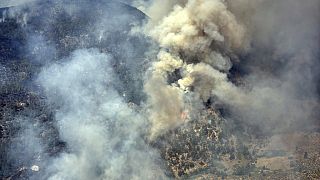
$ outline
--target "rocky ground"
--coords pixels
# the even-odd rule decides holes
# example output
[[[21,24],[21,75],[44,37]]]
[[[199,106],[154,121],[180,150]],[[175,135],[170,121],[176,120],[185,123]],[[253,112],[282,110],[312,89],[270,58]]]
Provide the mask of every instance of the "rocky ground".
[[[256,134],[253,127],[247,126],[235,120],[224,118],[224,110],[209,103],[194,120],[188,122],[183,126],[169,132],[150,145],[158,149],[172,178],[181,179],[320,179],[320,132],[316,130],[310,131],[303,130],[270,135]],[[28,179],[29,175],[41,172],[42,157],[38,157],[41,152],[27,155],[32,159],[24,159],[25,155],[16,151],[15,157],[22,157],[18,163],[12,157],[12,149],[23,149],[28,147],[19,147],[22,141],[28,142],[28,137],[21,138],[21,134],[26,123],[40,130],[35,133],[47,156],[55,156],[65,149],[67,145],[58,138],[59,134],[55,126],[52,107],[45,103],[45,99],[37,87],[29,87],[30,83],[39,70],[41,65],[28,60],[32,55],[19,55],[20,49],[16,48],[26,46],[26,32],[13,20],[9,20],[4,23],[0,23],[0,180]],[[48,33],[57,46],[62,47],[54,61],[56,61],[81,45],[80,40],[84,41],[88,38],[87,46],[83,44],[84,48],[93,46],[89,36],[83,35],[88,32],[78,32],[74,29],[82,23],[69,27],[70,33],[63,28],[69,24],[57,24],[55,31],[53,35],[40,29],[36,32]],[[102,51],[115,52],[114,56],[123,58],[120,49],[123,45],[114,43],[113,46],[107,46],[106,42],[99,42],[98,46]],[[123,75],[122,82],[133,81],[131,75]],[[121,72],[127,68],[119,65],[116,71]],[[116,41],[119,37],[111,37],[107,41]],[[126,97],[134,102],[135,101],[130,94]],[[141,41],[137,38],[131,41]],[[145,42],[138,42],[147,46]],[[135,54],[131,56],[139,56]]]
[[[282,134],[277,134],[270,136],[265,136],[255,137],[254,134],[250,135],[239,135],[239,133],[245,134],[245,130],[238,127],[232,127],[229,122],[221,117],[218,112],[211,108],[203,110],[200,120],[190,122],[184,127],[179,128],[167,134],[163,139],[166,143],[161,147],[162,155],[175,178],[180,179],[320,179],[320,132],[298,132]]]
[[[157,144],[153,144],[161,151],[161,156],[165,160],[168,170],[172,173],[172,177],[178,179],[320,179],[320,132],[299,132],[284,134],[278,134],[270,137],[250,138],[243,136],[237,136],[237,134],[226,119],[222,118],[220,113],[212,108],[208,108],[203,110],[199,120],[191,121],[184,126],[172,131],[161,137]],[[3,180],[16,179],[27,179],[29,174],[38,172],[40,167],[30,164],[20,164],[20,166],[10,165],[6,156],[10,142],[15,141],[15,133],[20,131],[12,128],[15,121],[6,116],[9,110],[13,111],[17,114],[22,113],[25,109],[32,108],[36,102],[29,93],[19,98],[13,97],[12,101],[5,101],[2,98],[1,111],[1,137],[0,139],[1,155],[0,159],[2,164],[7,166],[1,166],[1,172],[9,172],[12,174],[1,174]],[[35,115],[35,124],[46,126],[47,131],[39,134],[44,141],[48,140],[49,136],[56,136],[55,127],[51,125],[50,118],[44,113]],[[54,141],[48,144],[47,153],[52,155],[57,154],[66,145],[62,142]]]

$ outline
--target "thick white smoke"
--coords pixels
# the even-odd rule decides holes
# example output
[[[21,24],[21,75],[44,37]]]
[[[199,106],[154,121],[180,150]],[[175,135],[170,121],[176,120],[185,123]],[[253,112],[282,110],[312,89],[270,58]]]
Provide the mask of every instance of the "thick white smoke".
[[[317,0],[308,0],[309,4],[296,0],[273,1],[261,0],[155,0],[151,1],[134,1],[150,18],[143,27],[134,28],[155,42],[159,47],[153,48],[145,54],[152,56],[156,50],[155,58],[150,60],[135,58],[137,52],[133,52],[132,43],[123,42],[103,52],[96,49],[79,49],[58,63],[50,64],[49,60],[56,55],[56,49],[50,44],[46,44],[46,37],[36,35],[27,37],[28,49],[34,61],[45,66],[38,76],[37,82],[43,89],[49,104],[58,109],[54,113],[61,140],[66,143],[66,151],[55,158],[51,158],[45,171],[45,178],[53,180],[60,179],[166,179],[165,171],[157,151],[148,144],[149,140],[156,141],[158,137],[177,127],[181,126],[190,120],[196,120],[200,110],[210,98],[230,109],[230,113],[227,118],[235,119],[239,117],[243,122],[257,126],[269,132],[282,131],[285,126],[290,128],[296,124],[306,124],[317,119],[315,111],[319,106],[317,87],[318,62],[313,58],[319,56],[318,43],[313,39],[319,39],[319,25],[314,25],[318,22],[319,12]],[[84,46],[93,38],[98,44],[115,36],[119,36],[122,41],[127,41],[127,32],[123,32],[117,21],[110,21],[112,15],[104,16],[91,25],[95,27],[92,33],[75,42]],[[9,71],[0,72],[1,82],[0,87],[7,83]],[[124,14],[116,19],[127,24],[132,20]],[[136,104],[128,102],[126,91],[130,91]],[[79,13],[77,8],[67,7],[69,15]],[[141,69],[148,67],[151,60],[151,66],[146,74],[141,75]],[[237,77],[234,71],[246,71]],[[302,13],[294,16],[291,9]],[[234,81],[243,81],[242,86],[238,86]],[[124,76],[133,76],[129,82]],[[39,47],[43,48],[40,53],[36,51]],[[110,50],[114,50],[113,54],[105,53]],[[296,24],[295,18],[298,18],[300,23]],[[116,55],[123,58],[115,59]],[[113,46],[117,42],[110,42]]]
[[[114,84],[117,83],[117,79],[110,64],[111,57],[105,54],[99,53],[98,50],[90,49],[92,50],[79,50],[73,53],[69,60],[62,64],[55,64],[43,70],[39,76],[39,83],[43,86],[49,101],[59,107],[55,115],[58,125],[60,134],[60,138],[68,144],[68,152],[61,154],[60,157],[54,160],[49,168],[49,179],[119,179],[136,179],[145,178],[150,179],[156,175],[159,177],[165,177],[157,162],[158,156],[156,152],[145,144],[143,137],[147,124],[146,118],[138,114],[138,110],[134,106],[130,107],[114,89]]]

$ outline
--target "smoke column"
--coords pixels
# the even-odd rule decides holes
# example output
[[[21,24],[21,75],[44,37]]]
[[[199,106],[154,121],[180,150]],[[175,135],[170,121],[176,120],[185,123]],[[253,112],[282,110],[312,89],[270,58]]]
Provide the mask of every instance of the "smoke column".
[[[96,50],[79,50],[73,53],[70,61],[62,65],[54,65],[42,72],[39,81],[45,89],[47,95],[52,103],[59,104],[60,108],[56,115],[61,138],[67,142],[72,153],[61,154],[59,159],[54,160],[51,168],[54,173],[49,179],[119,179],[125,178],[136,179],[140,177],[151,178],[156,174],[159,176],[163,176],[158,165],[153,161],[158,157],[155,151],[146,145],[141,136],[147,125],[146,119],[140,115],[133,107],[129,107],[115,90],[113,84],[116,83],[116,77],[110,65],[110,56],[100,53]]]
[[[199,108],[199,104],[207,102],[209,98],[215,98],[216,103],[222,103],[230,107],[232,119],[240,117],[243,122],[260,127],[265,132],[292,130],[302,125],[302,118],[306,126],[317,123],[315,109],[319,106],[318,102],[316,70],[318,65],[319,27],[317,20],[319,16],[319,3],[315,1],[310,1],[306,4],[296,1],[269,2],[265,1],[252,1],[190,0],[188,1],[172,1],[160,5],[163,9],[156,9],[161,2],[155,1],[144,11],[152,17],[145,29],[146,33],[159,43],[160,49],[157,58],[152,67],[150,78],[146,81],[145,90],[148,95],[151,108],[150,117],[153,125],[151,131],[151,139],[183,123],[186,119],[185,114]],[[304,23],[294,24],[294,18],[300,19]],[[243,81],[242,86],[238,86],[234,81]],[[239,73],[245,72],[235,79],[235,73]],[[296,14],[290,13],[290,8],[295,9]],[[274,55],[263,54],[263,50]],[[169,78],[175,74],[175,79]],[[186,99],[192,100],[186,103]]]
[[[148,79],[145,86],[145,90],[149,97],[149,101],[152,108],[150,115],[152,120],[151,139],[162,133],[167,129],[175,127],[187,119],[182,115],[193,111],[192,104],[198,103],[186,103],[184,99],[191,99],[196,102],[206,102],[212,95],[223,96],[235,96],[238,90],[233,84],[228,81],[227,74],[232,65],[231,59],[228,55],[235,51],[240,51],[244,49],[246,45],[245,38],[245,28],[240,24],[222,1],[218,0],[209,1],[191,0],[186,2],[180,3],[173,7],[171,12],[158,22],[151,21],[146,28],[147,33],[157,41],[160,45],[160,50],[157,58],[158,60],[154,63],[150,79]],[[173,82],[168,83],[168,76],[176,71],[179,77]]]
[[[55,19],[49,16],[38,19],[43,29],[35,31],[28,22],[29,13],[21,16],[19,8],[11,11],[8,16],[17,17],[17,21],[25,28],[27,53],[31,61],[40,67],[31,83],[39,88],[47,103],[53,110],[54,121],[58,131],[58,138],[66,144],[65,150],[55,156],[46,156],[36,135],[38,131],[28,127],[22,135],[32,139],[35,145],[30,151],[36,151],[45,159],[41,165],[42,179],[58,180],[63,179],[169,179],[158,151],[149,144],[157,143],[161,136],[176,128],[196,120],[207,102],[213,107],[218,103],[228,110],[225,118],[259,128],[254,132],[271,134],[318,126],[319,90],[319,1],[315,0],[284,0],[280,1],[272,0],[167,0],[135,1],[129,2],[146,13],[149,18],[145,18],[143,26],[131,16],[121,15],[134,10],[120,10],[113,7],[102,9],[94,1],[79,7],[61,0],[56,2],[63,13],[72,20],[73,15],[79,16],[73,29],[56,28],[57,36],[46,36],[46,32],[52,30]],[[1,87],[8,84],[8,75],[13,73],[0,65],[1,75]],[[72,32],[61,40],[59,34],[61,29]],[[93,17],[86,16],[94,8]],[[147,42],[141,43],[138,39],[142,37]],[[87,26],[82,26],[82,20],[88,22]],[[108,16],[100,13],[109,12]],[[37,14],[37,9],[31,12]]]

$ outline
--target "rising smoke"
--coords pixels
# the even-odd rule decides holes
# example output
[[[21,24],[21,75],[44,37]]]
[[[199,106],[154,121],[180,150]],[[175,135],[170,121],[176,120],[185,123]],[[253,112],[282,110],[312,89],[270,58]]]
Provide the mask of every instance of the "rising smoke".
[[[230,99],[226,101],[233,106],[233,114],[241,115],[245,119],[251,124],[260,124],[260,129],[270,133],[288,131],[295,131],[301,129],[316,127],[319,125],[317,110],[319,107],[319,79],[317,78],[319,62],[319,1],[313,0],[304,2],[283,0],[284,1],[244,1],[242,6],[238,2],[228,1],[232,10],[247,26],[247,30],[251,37],[251,47],[246,58],[243,58],[239,66],[245,73],[243,78],[251,88],[246,94],[246,99],[241,101]]]
[[[183,100],[187,96],[193,96],[191,101],[202,102],[206,102],[212,95],[223,96],[236,96],[238,89],[228,81],[227,73],[231,67],[231,61],[227,53],[246,48],[245,29],[242,25],[238,23],[234,15],[230,12],[222,1],[191,1],[193,0],[174,6],[171,12],[158,23],[151,22],[147,26],[147,33],[157,41],[160,45],[161,49],[158,56],[158,61],[154,63],[152,77],[146,81],[146,92],[150,97],[150,102],[152,107],[151,118],[153,125],[151,132],[151,137],[156,136],[168,129],[176,127],[176,125],[185,120],[181,114],[187,113],[192,110],[185,109],[189,106]],[[180,78],[170,84],[167,83],[169,74],[178,71]],[[149,88],[157,86],[158,91],[154,88]],[[162,90],[167,93],[159,93]],[[173,99],[176,103],[170,103]],[[158,109],[162,109],[159,113]]]
[[[51,164],[51,168],[53,175],[48,179],[121,179],[125,178],[136,179],[140,177],[144,177],[150,179],[155,174],[161,177],[163,175],[159,167],[155,162],[158,156],[154,150],[146,145],[142,137],[147,126],[147,122],[145,118],[138,114],[137,110],[127,104],[114,88],[114,83],[118,83],[116,77],[110,64],[110,56],[98,52],[97,50],[92,49],[90,50],[79,50],[73,53],[69,62],[62,65],[53,65],[41,72],[39,82],[44,87],[49,101],[60,106],[60,110],[56,114],[56,118],[58,125],[61,139],[67,142],[71,152],[62,154]]]
[[[309,1],[305,3],[298,1],[226,1],[214,0],[210,1],[200,0],[190,0],[188,1],[171,1],[174,6],[164,7],[163,12],[154,11],[154,5],[145,11],[151,15],[151,20],[147,26],[147,33],[159,43],[161,48],[157,60],[154,64],[152,76],[147,82],[146,91],[149,95],[154,109],[151,115],[154,128],[151,132],[151,136],[163,133],[165,129],[173,128],[183,120],[178,114],[185,110],[188,105],[182,100],[191,94],[196,102],[205,102],[211,97],[215,97],[217,101],[229,106],[231,111],[230,118],[239,118],[246,123],[260,127],[262,131],[271,132],[289,130],[316,123],[316,108],[318,108],[317,75],[319,53],[317,47],[319,47],[319,1]],[[167,90],[167,96],[163,96],[159,99],[154,98],[158,92],[147,87],[156,85]],[[180,77],[174,82],[166,83],[170,74],[177,71]],[[173,100],[172,96],[177,97],[174,109],[167,102]],[[241,86],[236,86],[231,80],[246,82]],[[236,79],[229,79],[237,73],[241,76]],[[160,116],[157,109],[163,109]],[[155,5],[160,2],[155,1]],[[162,14],[162,18],[157,17]],[[155,18],[152,17],[155,12]]]
[[[129,16],[123,15],[115,9],[104,9],[112,15],[103,16],[90,25],[93,31],[81,37],[79,41],[73,42],[71,36],[64,41],[56,42],[42,34],[33,33],[28,30],[27,47],[30,60],[42,67],[33,83],[40,85],[48,103],[54,108],[54,116],[60,139],[67,144],[66,150],[55,157],[48,157],[43,175],[47,179],[151,179],[157,177],[162,180],[167,178],[158,151],[150,146],[149,142],[156,142],[161,135],[190,121],[196,121],[200,110],[205,108],[204,104],[210,102],[213,107],[215,103],[223,104],[229,111],[227,118],[255,126],[267,133],[282,132],[317,124],[318,95],[319,31],[319,2],[315,0],[300,1],[296,0],[269,1],[265,0],[161,0],[131,2],[149,16],[143,26]],[[80,11],[82,7],[67,5],[64,9],[69,16],[79,15],[86,20],[93,20]],[[144,37],[149,48],[135,46],[130,38],[138,34]],[[71,53],[58,52],[62,45],[74,42],[70,49]],[[8,82],[3,77],[7,77],[7,73],[1,73],[1,86]],[[45,24],[44,31],[52,28],[53,24]],[[25,131],[29,138],[35,136],[33,132]],[[23,19],[23,26],[28,26],[28,19]],[[115,20],[109,21],[113,14],[118,16]],[[129,23],[132,31],[124,28]],[[43,148],[35,148],[42,153]],[[13,12],[11,16],[15,16],[17,12]],[[58,2],[65,5],[63,0]]]

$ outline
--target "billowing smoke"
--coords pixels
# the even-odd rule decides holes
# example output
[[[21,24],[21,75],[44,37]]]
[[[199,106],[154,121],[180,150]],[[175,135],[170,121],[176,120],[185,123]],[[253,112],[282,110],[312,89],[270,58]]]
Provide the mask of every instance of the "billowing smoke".
[[[270,132],[288,130],[317,122],[315,109],[319,107],[318,103],[316,70],[318,65],[317,61],[319,53],[317,49],[319,45],[319,4],[316,0],[305,3],[298,1],[283,1],[279,2],[259,1],[252,1],[190,0],[188,1],[170,1],[170,3],[163,3],[161,11],[155,8],[160,2],[156,1],[144,11],[150,15],[152,19],[146,27],[146,31],[161,47],[156,61],[153,66],[151,76],[146,83],[145,89],[150,98],[152,127],[151,136],[156,136],[182,123],[185,119],[184,114],[201,102],[207,102],[210,98],[214,98],[216,103],[222,103],[229,106],[231,112],[228,116],[259,127],[263,131]],[[193,99],[191,104],[183,100],[189,97]],[[299,13],[293,14],[292,9]],[[175,79],[170,78],[174,73]]]
[[[318,114],[317,110],[319,107],[319,81],[318,77],[319,55],[319,1],[311,0],[305,2],[283,0],[285,1],[238,1],[240,2],[227,1],[230,6],[230,8],[241,21],[246,24],[247,30],[250,36],[252,46],[245,57],[237,65],[239,69],[244,72],[242,75],[243,79],[246,83],[246,87],[245,99],[230,99],[226,100],[233,108],[233,114],[237,114],[251,124],[259,124],[261,130],[269,133],[275,132],[291,131],[301,129],[318,127]]]
[[[315,0],[308,0],[304,2],[297,0],[166,0],[135,1],[129,2],[145,13],[131,14],[139,10],[118,2],[82,1],[78,4],[71,1],[57,0],[46,6],[55,8],[49,13],[40,11],[42,6],[27,6],[27,14],[19,8],[3,12],[3,17],[15,18],[24,33],[22,57],[29,60],[33,66],[37,67],[28,84],[38,91],[52,110],[54,126],[57,130],[57,136],[66,146],[53,156],[45,154],[46,150],[36,135],[38,131],[28,125],[22,133],[35,141],[36,154],[41,154],[41,158],[46,158],[40,167],[42,179],[154,179],[167,179],[166,171],[157,149],[149,144],[156,144],[162,135],[199,118],[201,110],[209,106],[214,108],[223,106],[226,110],[225,117],[229,123],[236,121],[249,126],[258,127],[257,132],[271,133],[296,130],[298,128],[309,128],[318,123],[319,95],[319,18],[319,2]],[[10,85],[11,70],[0,64],[0,88]],[[60,14],[52,19],[51,14]]]
[[[201,1],[191,0],[184,3],[180,3],[173,7],[167,16],[163,16],[163,19],[158,22],[151,21],[147,26],[147,32],[160,44],[160,51],[158,55],[158,59],[154,64],[151,77],[147,80],[145,89],[150,98],[151,110],[151,119],[153,123],[151,134],[152,138],[162,133],[167,129],[175,127],[186,119],[184,115],[193,109],[183,101],[189,96],[193,96],[191,101],[206,102],[212,95],[223,96],[235,95],[236,88],[228,80],[226,72],[228,72],[232,66],[230,58],[227,56],[234,51],[241,50],[246,48],[245,29],[236,19],[223,2],[219,0],[209,1]],[[169,82],[169,75],[175,73],[177,77],[173,82]]]
[[[49,101],[60,107],[55,116],[58,124],[61,139],[68,143],[70,153],[64,153],[51,164],[52,176],[49,172],[50,179],[121,179],[125,178],[136,179],[143,177],[150,179],[156,174],[163,177],[163,173],[156,161],[158,157],[157,153],[145,144],[143,137],[147,126],[146,118],[140,115],[134,105],[131,106],[127,104],[114,88],[114,84],[118,81],[110,64],[111,56],[100,53],[94,49],[90,50],[79,50],[73,53],[70,60],[66,63],[53,65],[41,72],[39,80],[40,84],[44,87]]]
[[[150,178],[166,179],[163,163],[158,152],[147,143],[147,136],[150,125],[143,109],[143,79],[145,70],[148,64],[144,57],[148,40],[138,35],[130,35],[130,28],[138,24],[145,18],[144,14],[134,8],[118,2],[100,2],[82,1],[77,3],[59,0],[50,2],[39,2],[10,9],[5,9],[2,13],[3,22],[17,23],[21,34],[23,34],[23,47],[18,51],[20,56],[28,60],[32,66],[31,78],[25,83],[45,100],[45,105],[50,109],[52,117],[46,117],[42,109],[27,113],[26,117],[15,117],[21,128],[17,137],[17,141],[12,142],[10,155],[16,164],[23,163],[23,167],[18,172],[33,171],[27,178],[36,179],[133,179]],[[7,68],[1,66],[1,87],[9,86],[12,72]],[[51,128],[40,126],[51,120]],[[52,149],[59,145],[57,152]],[[50,141],[54,138],[61,142]],[[25,138],[29,140],[21,143]],[[21,154],[25,154],[24,158]]]

